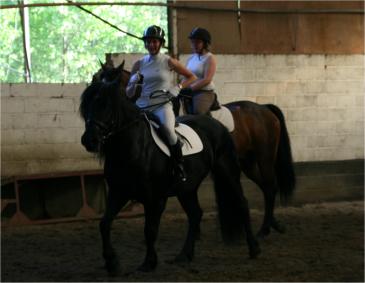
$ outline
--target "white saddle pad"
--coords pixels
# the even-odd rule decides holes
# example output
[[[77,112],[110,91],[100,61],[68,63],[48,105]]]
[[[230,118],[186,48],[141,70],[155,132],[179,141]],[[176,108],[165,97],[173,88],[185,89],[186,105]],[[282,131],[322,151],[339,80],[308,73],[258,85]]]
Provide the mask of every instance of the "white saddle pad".
[[[182,152],[183,156],[194,154],[202,151],[203,147],[202,141],[198,135],[192,128],[185,124],[179,123],[175,130],[180,141],[182,145]],[[156,144],[167,156],[170,156],[170,151],[168,147],[161,139],[158,135],[155,128],[160,127],[154,122],[150,120],[149,121],[152,136]]]
[[[229,132],[232,132],[234,129],[234,122],[233,117],[231,112],[228,108],[224,106],[220,106],[220,109],[213,111],[210,112],[213,118],[214,118],[220,122],[227,128]]]

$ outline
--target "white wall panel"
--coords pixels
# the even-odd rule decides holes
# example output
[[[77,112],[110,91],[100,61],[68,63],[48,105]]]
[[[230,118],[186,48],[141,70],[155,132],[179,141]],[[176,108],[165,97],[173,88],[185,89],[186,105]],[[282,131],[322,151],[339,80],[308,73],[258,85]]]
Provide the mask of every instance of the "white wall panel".
[[[360,55],[217,55],[218,66],[215,81],[220,102],[225,103],[237,100],[248,100],[260,103],[273,103],[279,106],[285,115],[292,144],[294,161],[314,161],[356,159],[364,157],[364,56]],[[87,84],[1,84],[1,151],[2,155],[1,166],[3,176],[53,172],[77,171],[101,168],[99,162],[80,145],[80,138],[85,126],[78,113],[80,95]],[[109,57],[117,64],[126,59],[126,68],[130,70],[132,63],[143,55],[140,54],[113,54]],[[188,55],[183,55],[179,58],[184,62]]]

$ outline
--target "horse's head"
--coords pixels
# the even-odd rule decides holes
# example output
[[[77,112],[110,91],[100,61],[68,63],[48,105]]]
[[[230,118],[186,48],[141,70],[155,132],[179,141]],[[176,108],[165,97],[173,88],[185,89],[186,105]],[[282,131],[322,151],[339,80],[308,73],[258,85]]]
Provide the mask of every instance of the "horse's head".
[[[94,81],[91,85],[86,88],[81,97],[80,113],[85,122],[85,131],[81,138],[81,142],[88,152],[101,153],[104,144],[113,133],[122,121],[122,115],[123,117],[121,102],[122,100],[126,100],[125,91],[121,86],[121,81],[122,77],[121,72],[115,76],[114,80],[106,82],[100,81]]]
[[[130,76],[130,72],[125,70],[124,71],[124,66],[125,62],[123,59],[123,62],[117,67],[115,69],[113,64],[108,62],[104,63],[103,63],[99,60],[101,67],[97,72],[93,75],[92,82],[110,82],[114,81],[117,77],[121,75],[121,80],[120,82],[122,87],[124,88],[127,86]]]

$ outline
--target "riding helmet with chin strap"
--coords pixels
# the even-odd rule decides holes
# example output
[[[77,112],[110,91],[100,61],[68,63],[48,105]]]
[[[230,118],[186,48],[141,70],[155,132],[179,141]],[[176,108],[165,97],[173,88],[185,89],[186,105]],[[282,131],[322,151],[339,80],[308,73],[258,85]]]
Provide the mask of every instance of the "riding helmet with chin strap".
[[[191,32],[188,37],[190,39],[197,39],[201,40],[206,44],[211,44],[211,36],[208,30],[204,29],[205,28],[195,27]]]
[[[165,42],[165,34],[164,30],[160,27],[155,25],[152,25],[145,29],[144,33],[143,34],[143,38],[142,36],[143,41],[144,41],[149,38],[155,38],[160,40],[162,44]]]

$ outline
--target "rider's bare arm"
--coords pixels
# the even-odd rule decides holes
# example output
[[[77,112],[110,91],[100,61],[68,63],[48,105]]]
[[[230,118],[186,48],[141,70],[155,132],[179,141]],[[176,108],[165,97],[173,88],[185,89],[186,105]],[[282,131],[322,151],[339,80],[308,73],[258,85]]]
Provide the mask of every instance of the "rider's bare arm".
[[[180,88],[184,88],[188,86],[198,78],[189,70],[182,64],[177,60],[173,58],[170,58],[168,62],[169,63],[169,67],[173,70],[178,74],[184,77],[184,79],[179,85]]]

